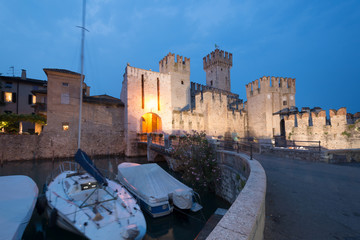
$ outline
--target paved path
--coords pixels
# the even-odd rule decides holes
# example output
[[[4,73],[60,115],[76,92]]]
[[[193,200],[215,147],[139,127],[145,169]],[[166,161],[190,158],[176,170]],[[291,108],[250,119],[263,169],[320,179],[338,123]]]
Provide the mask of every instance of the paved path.
[[[266,171],[267,179],[266,211],[265,240],[270,239],[305,239],[318,240],[327,239],[360,240],[360,163],[348,165],[337,165],[322,163],[318,163],[261,155],[254,156],[262,165]]]

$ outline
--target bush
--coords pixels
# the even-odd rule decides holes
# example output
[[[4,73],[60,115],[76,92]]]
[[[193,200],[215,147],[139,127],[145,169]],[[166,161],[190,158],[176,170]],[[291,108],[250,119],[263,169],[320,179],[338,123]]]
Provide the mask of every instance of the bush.
[[[182,177],[186,183],[190,185],[194,188],[199,190],[206,188],[211,191],[215,190],[215,186],[220,180],[220,172],[219,168],[217,164],[216,155],[215,151],[208,140],[207,141],[205,132],[192,131],[192,133],[185,133],[185,135],[181,136],[181,143],[176,146],[173,152],[173,156],[177,159],[180,159],[183,165],[184,169],[182,173]]]

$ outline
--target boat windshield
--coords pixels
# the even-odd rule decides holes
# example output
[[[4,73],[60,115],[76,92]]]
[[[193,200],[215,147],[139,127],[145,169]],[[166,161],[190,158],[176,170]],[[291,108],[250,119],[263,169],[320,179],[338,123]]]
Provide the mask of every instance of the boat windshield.
[[[82,192],[84,190],[93,189],[97,187],[98,186],[97,182],[89,182],[87,183],[81,184],[81,188]]]

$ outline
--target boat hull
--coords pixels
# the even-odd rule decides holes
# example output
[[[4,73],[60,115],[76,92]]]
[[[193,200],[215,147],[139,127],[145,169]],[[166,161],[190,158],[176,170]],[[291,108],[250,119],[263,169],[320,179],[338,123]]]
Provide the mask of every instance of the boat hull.
[[[53,223],[63,229],[89,239],[142,239],[146,232],[146,224],[144,216],[134,198],[119,184],[113,181],[108,180],[108,186],[100,188],[88,174],[78,174],[74,171],[64,171],[55,178],[49,185],[46,194],[48,204],[46,209],[49,219],[49,223]],[[115,198],[106,198],[102,196],[110,192],[115,195],[110,195]]]

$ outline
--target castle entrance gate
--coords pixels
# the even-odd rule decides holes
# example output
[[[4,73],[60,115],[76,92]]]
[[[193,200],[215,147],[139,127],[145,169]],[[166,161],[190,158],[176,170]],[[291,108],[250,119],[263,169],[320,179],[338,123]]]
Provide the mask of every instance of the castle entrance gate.
[[[161,119],[157,114],[153,113],[147,113],[143,115],[140,120],[140,128],[142,133],[159,132],[163,131],[162,130],[162,123]]]

